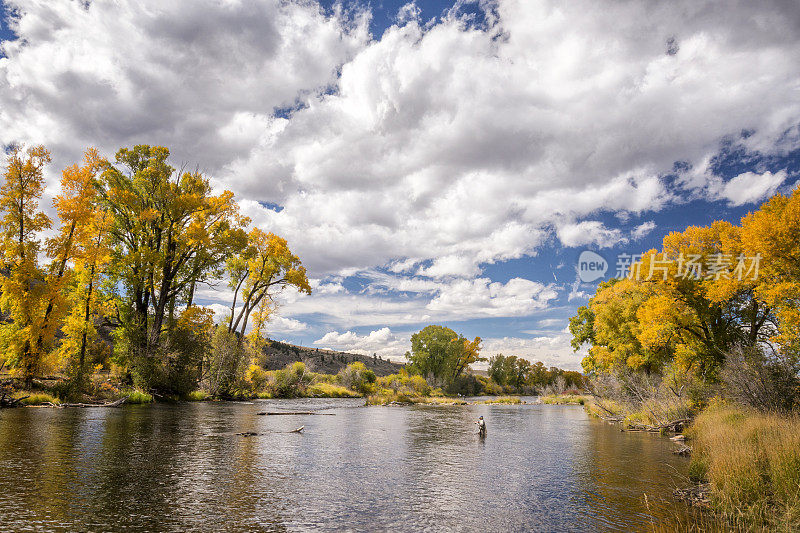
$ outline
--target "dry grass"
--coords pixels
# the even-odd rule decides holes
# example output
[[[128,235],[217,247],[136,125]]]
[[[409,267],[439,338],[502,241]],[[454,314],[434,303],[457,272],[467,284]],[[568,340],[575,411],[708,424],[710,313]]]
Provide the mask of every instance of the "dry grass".
[[[47,405],[49,404],[58,405],[62,402],[56,397],[46,393],[42,393],[38,392],[34,393],[21,391],[14,394],[13,397],[18,398],[23,398],[20,402],[21,405],[31,406],[40,405]]]
[[[716,403],[701,414],[687,433],[693,440],[694,453],[689,473],[695,478],[706,478],[711,483],[713,504],[733,525],[791,531],[800,529],[800,417],[758,413]]]
[[[505,396],[506,397],[501,397],[494,399],[487,400],[475,402],[477,404],[521,404],[526,403],[517,397],[513,397]]]
[[[312,397],[339,398],[352,398],[361,397],[361,394],[342,386],[324,382],[311,384],[307,389],[307,396]]]
[[[540,401],[545,404],[563,404],[584,405],[587,401],[591,399],[591,396],[572,394],[552,394],[554,395],[543,396]]]
[[[416,395],[405,392],[396,392],[390,389],[379,389],[378,393],[368,396],[366,402],[367,405],[409,404],[451,405],[466,405],[468,402],[455,398],[436,396],[424,396]]]

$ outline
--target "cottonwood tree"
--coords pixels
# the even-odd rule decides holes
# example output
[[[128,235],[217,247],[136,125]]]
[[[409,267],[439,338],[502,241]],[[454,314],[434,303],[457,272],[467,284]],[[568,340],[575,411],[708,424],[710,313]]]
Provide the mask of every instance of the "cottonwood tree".
[[[405,355],[410,362],[413,369],[432,381],[445,385],[451,385],[471,363],[481,360],[479,355],[481,339],[477,337],[470,341],[449,328],[436,325],[429,325],[411,336],[412,350]]]
[[[38,257],[40,250],[39,232],[50,227],[52,221],[38,208],[43,189],[43,168],[51,160],[49,152],[41,145],[24,150],[15,146],[8,155],[4,176],[5,180],[0,190],[0,248],[2,252],[2,266],[0,307],[9,319],[0,329],[0,344],[7,355],[10,366],[19,370],[28,384],[42,368],[44,355],[39,348],[37,340],[43,335],[43,317],[48,299],[48,287],[45,281],[45,273],[39,264]]]
[[[111,244],[110,274],[122,289],[119,301],[120,341],[137,374],[137,378],[144,383],[151,381],[159,353],[168,341],[166,334],[175,321],[170,319],[183,294],[192,294],[195,285],[220,275],[226,258],[239,253],[245,247],[247,236],[243,228],[249,221],[241,215],[230,190],[214,196],[209,180],[199,172],[177,171],[167,163],[169,152],[168,148],[139,145],[129,149],[123,148],[117,152],[114,165],[108,164],[97,182],[101,205],[112,217],[109,233]]]
[[[228,269],[233,295],[227,333],[238,334],[241,343],[251,314],[267,301],[271,303],[276,292],[285,287],[292,286],[302,293],[311,293],[306,271],[298,257],[291,252],[285,239],[254,227],[248,235],[248,245],[242,253],[229,260]],[[269,307],[264,307],[264,312],[268,313]]]
[[[584,370],[591,372],[627,369],[657,372],[672,364],[682,371],[690,370],[707,379],[717,379],[728,354],[735,350],[762,350],[774,356],[797,358],[800,326],[800,223],[800,194],[796,189],[790,197],[776,196],[755,212],[743,218],[740,226],[720,221],[704,227],[692,227],[665,236],[661,250],[649,250],[634,267],[639,275],[600,284],[594,297],[570,321],[574,349],[590,343],[589,354],[583,361]],[[689,258],[696,265],[689,269]]]
[[[40,349],[51,337],[59,327],[65,335],[58,350],[59,360],[74,367],[76,376],[82,376],[87,346],[97,336],[92,316],[97,307],[97,285],[108,259],[107,235],[110,219],[109,215],[99,207],[95,180],[106,164],[95,148],[85,151],[83,166],[73,165],[62,171],[61,193],[55,197],[54,204],[60,223],[58,233],[47,241],[47,255],[51,259],[46,280],[49,296],[43,319],[43,327],[37,343]]]

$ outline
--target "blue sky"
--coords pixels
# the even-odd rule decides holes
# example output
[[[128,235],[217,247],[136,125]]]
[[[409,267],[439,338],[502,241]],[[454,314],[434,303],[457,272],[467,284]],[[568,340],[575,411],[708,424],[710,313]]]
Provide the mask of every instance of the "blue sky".
[[[79,4],[65,0],[37,3],[6,1],[16,14],[10,29],[5,18],[0,29],[0,143],[44,143],[54,154],[44,206],[57,191],[58,172],[91,145],[110,155],[119,147],[139,143],[169,145],[176,163],[187,161],[209,173],[217,187],[233,190],[255,225],[285,236],[309,269],[315,291],[310,297],[283,293],[269,332],[275,338],[307,345],[400,357],[409,347],[409,335],[430,323],[444,324],[469,337],[482,336],[485,356],[503,351],[575,370],[582,356],[571,351],[566,321],[594,292],[597,283],[579,283],[575,264],[581,251],[592,250],[607,258],[614,276],[617,255],[656,248],[665,234],[720,219],[735,222],[774,193],[792,191],[800,174],[800,23],[800,7],[780,2],[678,2],[673,4],[525,1],[447,2],[299,3],[271,0],[245,5],[183,0]],[[198,294],[201,301],[222,315],[229,297],[224,280]]]

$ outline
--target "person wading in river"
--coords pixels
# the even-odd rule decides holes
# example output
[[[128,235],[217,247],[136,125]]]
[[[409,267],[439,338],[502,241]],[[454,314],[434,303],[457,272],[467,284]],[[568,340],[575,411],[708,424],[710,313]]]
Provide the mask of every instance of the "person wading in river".
[[[476,423],[478,426],[479,432],[479,436],[485,436],[486,434],[486,424],[483,417],[481,415]]]

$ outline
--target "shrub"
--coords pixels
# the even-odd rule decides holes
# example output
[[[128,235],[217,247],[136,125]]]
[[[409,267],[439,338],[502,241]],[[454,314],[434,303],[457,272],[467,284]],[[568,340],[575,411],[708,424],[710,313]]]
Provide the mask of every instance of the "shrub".
[[[267,372],[258,365],[252,364],[248,368],[245,379],[251,391],[262,391],[267,384],[268,378]]]
[[[128,404],[138,404],[153,403],[153,396],[149,393],[138,390],[133,390],[128,396],[126,402]]]
[[[744,349],[740,348],[727,355],[725,364],[722,371],[722,378],[726,397],[746,406],[765,412],[774,411],[788,412],[800,404],[800,380],[798,376],[798,365],[779,357],[768,357],[763,350],[756,348]]]
[[[205,401],[211,398],[207,391],[201,390],[191,391],[188,395],[187,394],[185,399],[188,401]]]
[[[361,362],[355,362],[350,364],[345,368],[339,371],[338,376],[339,382],[345,387],[363,394],[367,394],[374,392],[375,388],[371,385],[376,382],[376,375],[371,369],[367,369],[365,365]]]
[[[512,397],[504,396],[506,397],[501,397],[489,400],[482,401],[476,403],[487,404],[520,404],[524,403],[520,398],[516,397]]]
[[[578,394],[566,394],[545,396],[541,398],[541,402],[545,404],[565,404],[584,405],[586,402],[586,397],[582,395]]]
[[[459,394],[463,396],[474,396],[480,394],[483,389],[483,385],[473,374],[461,374],[447,387],[447,392],[450,394]]]
[[[207,381],[207,387],[212,395],[220,397],[230,397],[238,394],[247,386],[245,382],[245,374],[247,367],[247,354],[235,333],[228,332],[226,326],[220,325],[216,330],[213,337],[208,364]]]
[[[275,397],[288,398],[305,396],[306,388],[311,382],[312,378],[311,372],[307,372],[306,365],[299,361],[289,365],[285,368],[274,372],[273,377],[272,392]]]
[[[501,395],[505,393],[503,387],[491,380],[487,380],[483,388],[483,393],[487,395]]]

